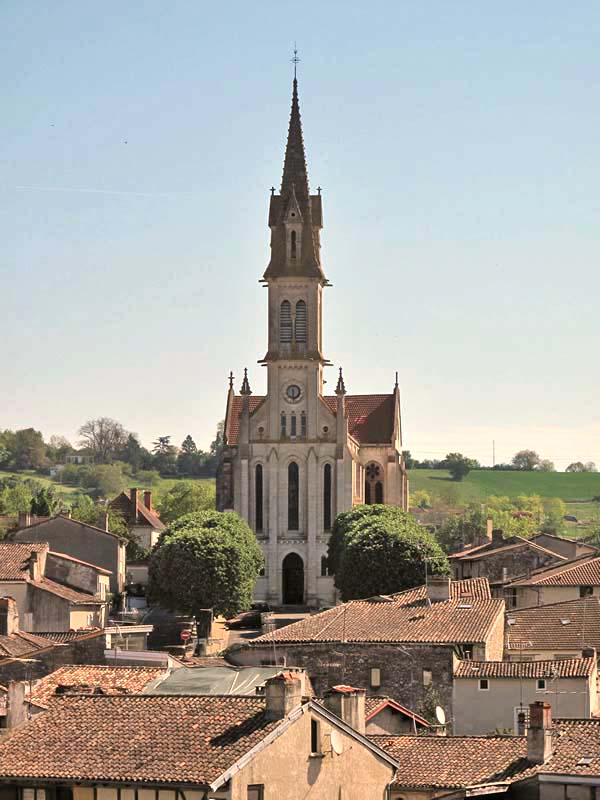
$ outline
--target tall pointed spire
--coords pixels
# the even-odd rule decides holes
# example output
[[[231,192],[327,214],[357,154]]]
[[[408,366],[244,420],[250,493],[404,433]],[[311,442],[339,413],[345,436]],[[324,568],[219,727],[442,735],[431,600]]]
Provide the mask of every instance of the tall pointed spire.
[[[244,375],[242,385],[240,391],[240,395],[251,395],[252,393],[248,379],[247,368],[244,368]]]
[[[308,177],[298,96],[298,81],[294,76],[292,102],[281,187],[280,192],[282,196],[294,190],[301,204],[307,201],[309,194]]]

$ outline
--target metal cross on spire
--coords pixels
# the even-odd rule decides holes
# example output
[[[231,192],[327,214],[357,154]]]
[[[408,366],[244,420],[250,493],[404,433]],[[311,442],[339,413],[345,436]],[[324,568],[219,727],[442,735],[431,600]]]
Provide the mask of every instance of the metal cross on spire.
[[[294,44],[294,49],[293,53],[294,53],[293,57],[291,61],[294,65],[294,80],[296,80],[297,74],[297,65],[300,61],[300,57],[299,59],[298,54],[296,43],[295,41]]]

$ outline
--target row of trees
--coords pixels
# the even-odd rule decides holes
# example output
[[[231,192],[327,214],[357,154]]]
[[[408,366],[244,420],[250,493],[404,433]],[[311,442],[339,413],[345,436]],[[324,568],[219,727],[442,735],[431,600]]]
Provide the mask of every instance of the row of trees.
[[[172,444],[170,436],[160,436],[152,445],[151,451],[142,446],[136,434],[126,430],[120,422],[106,416],[86,421],[79,430],[80,439],[77,444],[96,466],[111,465],[118,462],[128,465],[135,474],[141,471],[153,471],[161,475],[173,476],[208,477],[214,476],[223,439],[223,423],[219,424],[215,437],[207,452],[199,449],[189,433],[179,447]],[[6,430],[0,431],[0,469],[47,471],[54,465],[65,464],[67,457],[79,451],[63,436],[52,436],[46,443],[41,433],[30,427],[17,431]]]
[[[408,469],[432,469],[449,470],[454,480],[461,480],[471,469],[490,469],[489,467],[482,467],[478,461],[467,457],[459,453],[450,453],[443,460],[432,459],[418,460],[412,457],[410,451],[406,450],[402,452]],[[548,459],[544,459],[534,450],[525,449],[517,452],[513,457],[510,463],[500,463],[491,468],[500,471],[509,471],[514,470],[527,471],[556,472],[554,463]],[[570,463],[565,472],[598,472],[595,463],[590,461],[586,462],[577,461]]]

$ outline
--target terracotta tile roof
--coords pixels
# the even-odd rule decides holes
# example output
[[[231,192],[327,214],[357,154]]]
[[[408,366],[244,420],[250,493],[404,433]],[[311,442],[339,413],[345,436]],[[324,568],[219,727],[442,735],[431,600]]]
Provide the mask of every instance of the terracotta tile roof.
[[[390,708],[395,711],[400,713],[409,718],[414,720],[417,724],[423,727],[429,727],[429,723],[424,718],[400,704],[392,698],[387,696],[368,696],[365,700],[365,704],[366,720],[368,721],[386,708]]]
[[[427,604],[424,585],[393,595],[349,602],[309,617],[247,642],[247,647],[262,646],[270,642],[293,643],[330,642],[416,642],[439,643],[473,643],[484,642],[504,609],[504,600],[490,599],[487,578],[452,582],[451,600]]]
[[[510,782],[535,774],[536,769],[526,761],[527,742],[525,737],[455,737],[388,735],[369,736],[376,745],[389,752],[399,763],[393,783],[395,787],[427,788],[431,787],[458,788],[487,783]]]
[[[31,529],[40,527],[60,520],[69,526],[78,526],[96,531],[118,539],[123,538],[116,534],[99,527],[73,519],[63,514],[58,514],[52,517],[42,518],[28,526],[19,529],[10,533],[11,541],[15,535],[19,535],[17,541],[22,542],[26,541],[25,536],[27,531]]]
[[[561,555],[530,540],[518,536],[514,536],[503,540],[502,544],[495,544],[490,542],[455,553],[448,556],[449,560],[474,560],[484,558],[490,555],[494,555],[521,548],[525,549],[528,548],[547,555],[550,555],[560,561],[566,560],[566,557]]]
[[[389,444],[392,439],[394,428],[395,400],[393,394],[374,394],[372,395],[346,395],[345,399],[348,418],[349,433],[361,444],[375,444],[382,443]],[[236,395],[232,398],[227,417],[227,423],[225,432],[228,444],[234,445],[238,442],[243,396]],[[250,414],[253,414],[266,398],[262,396],[251,395],[250,400]],[[337,406],[337,396],[324,396],[323,400],[331,412],[335,417]]]
[[[0,636],[0,659],[22,657],[41,649],[48,647],[48,642],[34,634],[23,631],[19,631],[13,634]]]
[[[71,693],[77,693],[78,687],[87,689],[99,687],[107,694],[129,694],[140,693],[149,682],[159,677],[167,671],[163,668],[152,667],[111,666],[97,665],[67,665],[59,668],[43,678],[34,686],[29,698],[38,705],[47,706],[50,701],[57,696],[57,687],[62,686],[69,686]]]
[[[39,580],[35,581],[29,581],[30,585],[40,590],[51,593],[68,601],[72,604],[101,605],[107,602],[98,595],[94,595],[82,592],[76,590],[53,581],[47,578],[43,577]]]
[[[369,394],[367,395],[345,395],[345,401],[348,418],[349,433],[361,444],[391,443],[394,427],[395,401],[394,394]],[[337,396],[325,396],[325,401],[334,415],[336,414]]]
[[[529,585],[552,586],[569,586],[592,585],[600,586],[600,556],[592,557],[587,555],[556,566],[533,571],[530,576],[513,581],[509,586],[525,586]]]
[[[52,702],[48,711],[14,733],[0,748],[0,776],[7,777],[70,779],[84,781],[110,781],[209,785],[282,722],[265,719],[265,699],[254,697],[120,695],[110,696],[61,697]]]
[[[61,559],[67,560],[76,563],[93,568],[96,571],[105,575],[110,575],[113,573],[109,570],[99,566],[82,560],[74,557],[70,555],[55,551],[49,551],[49,555],[55,556]]]
[[[594,647],[600,653],[600,605],[596,597],[582,599],[507,611],[506,640],[506,650],[548,650],[556,652],[567,650],[580,650],[584,647]]]
[[[596,777],[600,776],[600,719],[556,719],[555,724],[557,736],[552,759],[537,768],[540,774],[565,774],[577,776]],[[589,764],[579,764],[582,758],[591,759]]]
[[[454,678],[468,678],[472,679],[483,678],[530,679],[554,677],[563,678],[589,677],[594,671],[596,658],[574,658],[553,660],[524,662],[514,661],[480,661],[462,660],[455,665]]]
[[[76,630],[53,632],[36,632],[35,636],[48,640],[48,646],[53,643],[60,644],[68,643],[82,638],[103,635],[104,631],[100,628],[88,628],[81,630],[74,631]]]
[[[138,521],[144,522],[155,530],[162,531],[167,528],[155,511],[147,508],[143,502],[143,498],[138,495],[137,502],[137,515]],[[110,507],[123,513],[126,517],[126,523],[130,520],[132,508],[132,502],[130,493],[123,491],[109,503]]]
[[[0,581],[7,581],[20,580],[27,581],[29,577],[29,561],[32,551],[39,553],[48,551],[49,547],[48,543],[34,543],[0,542]]]

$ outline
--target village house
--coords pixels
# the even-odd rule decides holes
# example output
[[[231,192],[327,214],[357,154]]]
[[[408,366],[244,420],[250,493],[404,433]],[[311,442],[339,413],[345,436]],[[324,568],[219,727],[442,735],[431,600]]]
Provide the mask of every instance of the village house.
[[[47,520],[28,525],[23,525],[16,531],[10,533],[7,539],[14,542],[48,542],[51,550],[92,564],[109,572],[110,593],[116,594],[123,591],[125,584],[126,556],[126,540],[108,531],[108,516],[105,515],[105,527],[96,527],[70,518],[69,514],[59,514]]]
[[[600,604],[596,596],[581,599],[528,608],[511,610],[507,613],[506,620],[505,650],[504,659],[511,661],[542,661],[566,658],[579,658],[590,648],[600,653]]]
[[[3,800],[16,800],[29,794],[41,800],[40,790],[75,800],[114,800],[137,797],[141,800],[172,800],[180,794],[187,800],[276,800],[304,800],[310,794],[324,800],[385,800],[396,769],[395,758],[364,735],[364,691],[330,691],[322,704],[302,698],[300,678],[292,673],[281,673],[267,683],[264,697],[230,696],[85,695],[56,697],[47,711],[0,745],[0,778]]]
[[[331,685],[346,683],[366,688],[369,694],[385,694],[418,713],[427,697],[434,694],[451,718],[453,667],[455,656],[480,660],[499,660],[503,657],[504,601],[491,598],[489,583],[484,578],[451,582],[448,578],[431,577],[427,585],[390,595],[349,602],[304,619],[230,649],[226,656],[233,664],[292,665],[306,669],[318,695]]]
[[[553,565],[566,561],[566,557],[531,540],[518,536],[504,537],[502,530],[493,530],[484,543],[464,549],[448,556],[455,579],[465,579],[477,577],[487,577],[492,588],[492,595],[502,597],[504,585],[515,578],[542,567]]]
[[[587,555],[589,556],[598,554],[598,547],[581,540],[555,534],[545,533],[539,533],[532,537],[530,541],[559,554],[563,556],[567,559],[572,559]]]
[[[49,545],[44,542],[30,543],[0,542],[0,596],[15,598],[22,629],[30,632],[43,631],[65,631],[93,627],[103,627],[106,619],[109,576],[107,571],[65,555],[49,551]]]
[[[507,584],[504,589],[508,608],[519,608],[556,603],[591,596],[600,597],[600,556],[591,556],[586,554],[575,559],[542,569],[538,569]]]
[[[147,490],[141,494],[138,488],[133,487],[128,492],[124,491],[110,502],[109,507],[122,515],[130,534],[135,537],[140,547],[149,551],[156,543],[160,535],[166,527],[159,517],[152,504],[152,492]]]
[[[588,657],[550,661],[491,661],[483,662],[463,660],[456,663],[454,671],[453,704],[453,730],[456,735],[476,735],[496,733],[508,733],[517,734],[519,730],[519,714],[528,713],[530,703],[542,700],[549,702],[557,715],[564,718],[589,718],[597,715],[599,710],[597,690],[597,662],[595,650],[590,650]]]
[[[368,696],[366,700],[365,710],[366,720],[366,732],[368,736],[379,734],[422,734],[427,733],[430,726],[426,719],[403,706],[390,697],[382,696]]]

